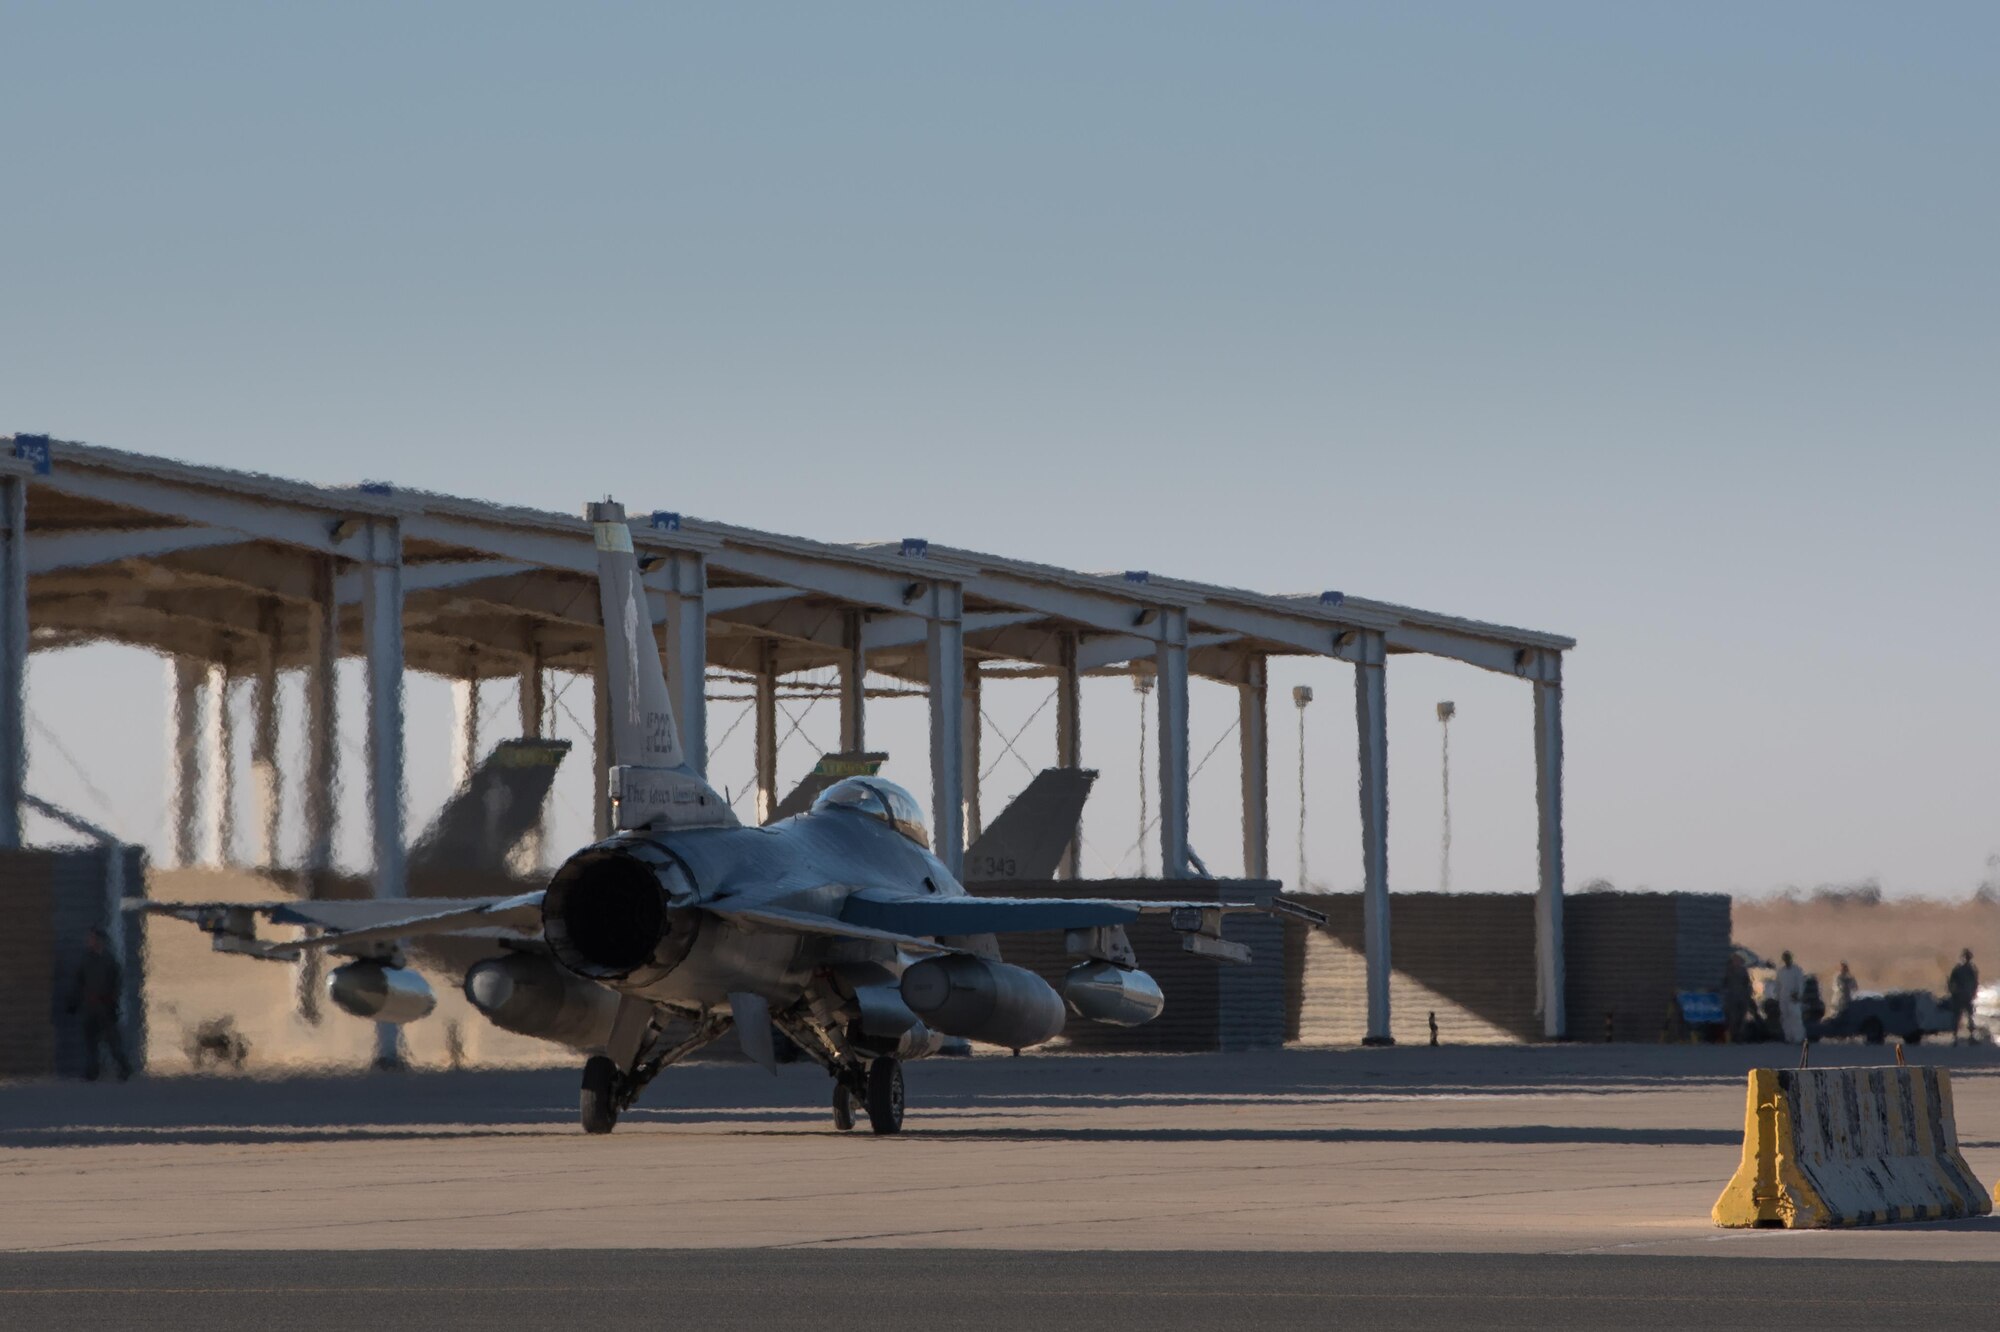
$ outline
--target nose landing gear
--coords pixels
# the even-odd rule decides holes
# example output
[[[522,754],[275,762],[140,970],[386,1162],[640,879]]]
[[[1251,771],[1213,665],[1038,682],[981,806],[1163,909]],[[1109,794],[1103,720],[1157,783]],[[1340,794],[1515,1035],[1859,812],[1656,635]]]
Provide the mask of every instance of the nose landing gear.
[[[878,1057],[866,1066],[850,1065],[836,1072],[832,1103],[834,1128],[845,1133],[856,1127],[856,1105],[866,1112],[870,1130],[877,1135],[895,1134],[901,1130],[905,1102],[903,1078],[899,1060],[890,1056]]]

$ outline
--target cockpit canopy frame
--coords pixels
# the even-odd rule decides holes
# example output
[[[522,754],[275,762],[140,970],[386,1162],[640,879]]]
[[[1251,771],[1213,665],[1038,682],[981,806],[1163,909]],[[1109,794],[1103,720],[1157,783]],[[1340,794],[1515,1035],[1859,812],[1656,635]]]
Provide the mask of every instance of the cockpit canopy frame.
[[[893,782],[874,776],[852,776],[835,783],[822,792],[811,806],[814,813],[839,809],[856,811],[877,818],[926,850],[931,849],[931,840],[922,808],[910,793]]]

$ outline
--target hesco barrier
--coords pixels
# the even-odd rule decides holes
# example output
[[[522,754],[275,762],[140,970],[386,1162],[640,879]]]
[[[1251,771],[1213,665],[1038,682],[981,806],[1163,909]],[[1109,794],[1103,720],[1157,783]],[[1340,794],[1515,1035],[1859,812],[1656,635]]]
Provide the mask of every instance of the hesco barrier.
[[[122,897],[144,894],[143,852],[135,847],[60,851],[35,849],[0,852],[0,917],[7,925],[0,933],[0,1077],[79,1076],[85,1063],[80,1020],[66,1011],[87,932],[92,926],[112,926],[122,931],[123,1027],[126,1049],[135,1062],[143,1062],[145,1045],[143,987],[142,921],[136,916],[116,917],[108,900],[114,888]],[[121,874],[115,886],[109,877],[112,855],[122,855]]]
[[[1949,1072],[1935,1068],[1884,1067],[1871,1069],[1755,1070],[1750,1071],[1742,1163],[1713,1208],[1713,1220],[1720,1226],[1811,1228],[1959,1218],[1991,1212],[1991,1198],[1968,1167],[1958,1148]]]
[[[1541,1041],[1544,1027],[1536,1005],[1534,897],[1529,893],[1395,893],[1391,947],[1391,1035],[1402,1044],[1424,1044],[1433,1013],[1444,1044],[1484,1044]],[[1676,991],[1716,989],[1731,945],[1731,903],[1727,895],[1605,892],[1576,893],[1566,898],[1564,934],[1568,1036],[1581,1041],[1657,1042],[1670,1036]],[[1310,1045],[1356,1044],[1366,1029],[1366,975],[1360,894],[1287,894],[1289,898],[1328,914],[1328,927],[1314,930],[1294,920],[1286,923],[1287,1039]]]

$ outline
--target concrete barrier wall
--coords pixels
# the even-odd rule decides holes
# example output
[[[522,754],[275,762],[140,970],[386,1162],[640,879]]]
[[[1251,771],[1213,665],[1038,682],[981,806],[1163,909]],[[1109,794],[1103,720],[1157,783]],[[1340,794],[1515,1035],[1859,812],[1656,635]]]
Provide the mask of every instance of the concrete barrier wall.
[[[1716,1224],[1727,1227],[1818,1228],[1967,1217],[1991,1212],[1991,1198],[1959,1153],[1949,1071],[1936,1068],[1889,1067],[1872,1069],[1752,1070],[1749,1075],[1742,1163],[1711,1211]]]

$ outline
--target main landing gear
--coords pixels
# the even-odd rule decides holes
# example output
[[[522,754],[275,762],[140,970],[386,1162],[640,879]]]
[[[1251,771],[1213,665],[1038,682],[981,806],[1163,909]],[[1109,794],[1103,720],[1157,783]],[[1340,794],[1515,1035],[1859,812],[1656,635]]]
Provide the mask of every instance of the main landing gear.
[[[853,1065],[837,1073],[832,1105],[835,1129],[845,1132],[856,1125],[855,1107],[857,1103],[865,1110],[871,1131],[878,1135],[895,1134],[902,1128],[905,1103],[904,1082],[899,1060],[890,1055],[874,1059],[864,1070]]]
[[[631,1029],[621,1035],[615,1028],[611,1054],[592,1055],[583,1067],[579,1097],[579,1121],[585,1132],[598,1135],[612,1133],[622,1112],[663,1069],[717,1038],[731,1026],[727,1014],[708,1015],[675,1043],[663,1045],[654,1042],[654,1027],[650,1007],[634,1008]],[[615,1053],[622,1048],[630,1052],[622,1066]],[[621,1023],[627,1015],[621,1008]]]
[[[608,1134],[615,1128],[619,1112],[618,1091],[619,1076],[614,1060],[598,1054],[587,1061],[583,1070],[580,1093],[580,1122],[585,1132],[592,1134]]]

